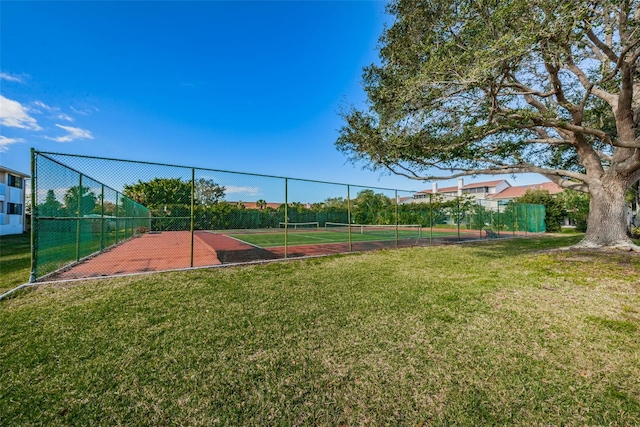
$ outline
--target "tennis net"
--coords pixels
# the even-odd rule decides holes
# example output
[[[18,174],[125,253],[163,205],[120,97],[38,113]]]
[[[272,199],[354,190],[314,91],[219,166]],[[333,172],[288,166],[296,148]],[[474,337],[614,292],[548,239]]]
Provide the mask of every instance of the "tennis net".
[[[289,222],[287,223],[283,222],[279,222],[279,227],[282,228],[288,227],[288,229],[297,230],[301,230],[318,229],[320,228],[319,223],[320,222]]]
[[[374,224],[349,224],[345,223],[325,222],[325,230],[335,232],[349,232],[349,227],[352,233],[363,234],[373,234],[383,236],[393,236],[397,233],[400,238],[404,238],[415,237],[419,238],[422,236],[421,225],[417,224],[380,225]]]

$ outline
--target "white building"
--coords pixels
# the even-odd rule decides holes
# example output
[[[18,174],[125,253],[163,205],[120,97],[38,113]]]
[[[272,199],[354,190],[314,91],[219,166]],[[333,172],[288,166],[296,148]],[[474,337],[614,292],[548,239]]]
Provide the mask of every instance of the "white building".
[[[27,227],[25,213],[26,201],[26,181],[29,177],[29,175],[1,166],[0,167],[0,235],[17,234],[24,233]]]
[[[428,202],[431,194],[439,194],[446,200],[451,200],[464,195],[468,195],[478,199],[484,200],[489,198],[493,195],[499,194],[512,186],[505,179],[485,182],[472,183],[465,185],[463,179],[459,178],[457,186],[452,187],[438,188],[437,182],[432,184],[432,189],[420,191],[414,194],[412,198],[407,198],[406,203],[413,203]]]
[[[536,184],[520,186],[513,186],[505,179],[492,181],[472,183],[465,185],[463,179],[459,178],[457,186],[438,188],[437,182],[432,184],[432,189],[417,192],[411,197],[407,197],[400,200],[400,203],[420,203],[429,202],[431,195],[436,194],[440,195],[445,200],[453,200],[458,197],[465,195],[473,197],[479,201],[482,205],[489,209],[496,210],[499,205],[503,205],[512,200],[523,196],[527,190],[547,190],[551,195],[560,193],[564,190],[555,183],[547,182]]]

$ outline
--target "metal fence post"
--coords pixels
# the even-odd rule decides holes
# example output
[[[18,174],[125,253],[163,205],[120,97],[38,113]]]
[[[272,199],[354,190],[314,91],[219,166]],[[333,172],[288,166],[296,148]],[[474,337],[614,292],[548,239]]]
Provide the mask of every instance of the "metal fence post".
[[[457,203],[457,233],[458,241],[460,241],[460,198],[459,195],[456,199]]]
[[[80,261],[80,243],[81,225],[80,220],[81,214],[82,208],[81,210],[82,198],[82,174],[79,175],[78,198],[77,206],[76,229],[76,261]]]
[[[190,240],[191,238],[190,247],[190,267],[194,267],[194,217],[195,195],[195,168],[192,168],[191,189],[191,195],[190,218]]]
[[[497,205],[495,217],[494,216],[494,215],[492,210],[491,219],[491,223],[492,227],[493,227],[495,223],[495,228],[497,228],[498,232],[498,236],[500,236],[501,225],[500,220],[500,203],[501,202],[497,201]]]
[[[105,221],[104,200],[104,184],[102,184],[101,187],[101,232],[100,251],[104,251],[105,241]]]
[[[347,185],[347,201],[348,225],[347,230],[348,228],[348,247],[349,251],[352,251],[352,237],[351,222],[352,224],[351,217],[351,208],[350,189],[350,185]]]
[[[429,193],[429,214],[430,224],[429,222],[430,227],[430,231],[429,242],[432,243],[433,239],[433,194]]]
[[[477,198],[475,202],[477,216],[476,214],[476,223],[479,229],[479,238],[483,237],[482,236],[482,233],[481,220],[483,220],[482,214],[480,208],[480,202]],[[471,220],[470,218],[468,226],[468,230],[471,231],[473,228],[472,218]],[[482,221],[482,225],[484,225],[484,221]]]
[[[29,282],[32,283],[36,281],[37,273],[37,252],[36,245],[37,247],[38,217],[38,212],[36,196],[37,177],[36,158],[36,153],[33,147],[31,151],[31,220],[30,218],[31,226],[30,234],[31,246],[31,268]]]
[[[115,244],[119,243],[118,242],[119,230],[120,226],[119,213],[120,193],[116,191],[116,201],[114,211],[115,221],[116,225],[115,230]]]
[[[400,246],[399,245],[399,232],[398,227],[399,223],[398,212],[398,192],[399,191],[395,190],[395,227],[396,247]]]
[[[285,216],[284,220],[285,226],[285,253],[284,255],[285,259],[288,258],[288,178],[285,178],[285,203],[284,212]]]

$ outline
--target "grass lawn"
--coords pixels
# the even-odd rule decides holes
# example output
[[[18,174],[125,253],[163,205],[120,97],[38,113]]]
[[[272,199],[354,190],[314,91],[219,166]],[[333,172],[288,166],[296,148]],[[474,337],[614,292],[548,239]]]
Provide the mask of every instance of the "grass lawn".
[[[578,235],[552,238],[513,239],[470,244],[381,251],[242,267],[169,273],[42,286],[0,303],[0,425],[330,425],[394,425],[625,426],[640,425],[640,257],[631,254],[600,252],[547,252],[543,249],[568,245],[581,239]]]
[[[29,281],[31,260],[30,245],[30,236],[27,232],[23,234],[0,236],[0,294],[5,292]]]

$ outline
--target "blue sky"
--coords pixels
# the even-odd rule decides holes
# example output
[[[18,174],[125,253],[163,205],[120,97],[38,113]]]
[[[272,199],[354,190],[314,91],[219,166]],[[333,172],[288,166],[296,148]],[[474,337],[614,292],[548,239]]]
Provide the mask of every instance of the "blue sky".
[[[432,184],[362,169],[362,165],[352,165],[333,145],[342,122],[337,112],[351,103],[361,105],[365,98],[360,82],[363,67],[377,60],[376,47],[385,22],[391,19],[384,11],[385,1],[190,2],[0,2],[1,35],[0,48],[0,163],[13,169],[29,172],[29,149],[156,162],[392,188],[422,190]],[[516,179],[506,177],[514,186],[544,181],[539,174]],[[441,188],[453,182],[440,182]]]

